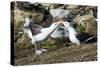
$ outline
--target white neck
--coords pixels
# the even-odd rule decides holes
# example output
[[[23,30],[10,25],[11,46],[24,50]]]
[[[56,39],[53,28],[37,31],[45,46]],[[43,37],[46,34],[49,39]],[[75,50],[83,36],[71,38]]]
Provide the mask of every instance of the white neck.
[[[24,26],[28,26],[30,23],[31,21],[32,23],[32,19],[27,18],[26,17]]]
[[[46,36],[50,35],[55,31],[58,26],[59,25],[53,26],[52,25],[48,28],[46,28],[45,27],[44,32]]]
[[[68,27],[69,34],[73,35],[71,34],[75,35],[78,34],[76,31],[72,26],[68,26]]]

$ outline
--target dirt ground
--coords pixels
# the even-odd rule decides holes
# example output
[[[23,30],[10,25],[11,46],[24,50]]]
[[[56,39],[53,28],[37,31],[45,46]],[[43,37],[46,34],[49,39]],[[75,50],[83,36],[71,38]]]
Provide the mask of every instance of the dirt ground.
[[[62,46],[61,48],[53,47],[55,48],[51,48],[49,49],[48,47],[48,51],[43,53],[42,55],[38,56],[37,57],[34,53],[34,49],[33,48],[27,49],[25,49],[18,51],[16,56],[15,57],[15,65],[30,65],[45,64],[59,63],[74,62],[78,62],[93,61],[97,61],[97,43],[89,43],[87,44],[75,45],[71,44],[71,46]]]

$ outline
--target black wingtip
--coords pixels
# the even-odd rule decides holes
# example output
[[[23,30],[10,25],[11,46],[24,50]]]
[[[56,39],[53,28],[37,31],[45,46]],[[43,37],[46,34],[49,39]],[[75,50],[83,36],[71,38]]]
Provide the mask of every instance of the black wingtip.
[[[97,37],[91,37],[87,39],[82,43],[90,43],[97,42]]]

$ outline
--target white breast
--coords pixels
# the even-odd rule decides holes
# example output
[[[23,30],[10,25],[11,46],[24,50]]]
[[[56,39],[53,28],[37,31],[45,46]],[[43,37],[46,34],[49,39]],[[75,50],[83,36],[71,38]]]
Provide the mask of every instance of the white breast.
[[[73,27],[69,26],[68,28],[69,32],[69,38],[71,42],[76,44],[79,45],[80,43],[80,42],[76,36],[78,34]]]
[[[24,29],[24,32],[28,34],[29,38],[33,39],[33,37],[31,32],[32,31],[28,29]]]
[[[45,37],[46,39],[51,31],[50,32],[49,28],[43,28],[42,30],[41,28],[41,33],[38,34],[32,37],[37,41],[40,41],[45,40]]]
[[[76,44],[80,44],[80,42],[76,37],[75,35],[69,35],[69,38],[71,42]]]
[[[60,38],[66,37],[67,38],[69,33],[67,28],[62,26],[60,26],[51,34],[52,39],[53,38],[57,38],[62,39]],[[59,30],[58,31],[59,27],[61,27],[65,30]],[[62,34],[64,31],[65,34],[64,35]]]

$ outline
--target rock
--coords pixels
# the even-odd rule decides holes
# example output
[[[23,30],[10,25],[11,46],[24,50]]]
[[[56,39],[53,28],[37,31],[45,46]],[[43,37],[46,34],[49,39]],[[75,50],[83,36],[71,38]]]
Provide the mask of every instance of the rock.
[[[33,19],[33,20],[35,23],[45,27],[48,27],[52,22],[52,16],[49,12],[49,11],[45,9],[45,8],[42,4],[38,3],[40,4],[35,3],[33,4],[29,2],[25,2],[15,1],[17,2],[13,2],[11,3],[11,7],[15,7],[15,8],[11,10],[12,15],[12,19],[11,22],[14,22],[15,26],[21,25],[20,24],[21,22],[22,26],[25,20],[24,19],[29,16],[32,15]]]
[[[53,8],[63,8],[63,5],[65,4],[55,4],[54,3]]]
[[[56,19],[60,20],[58,19],[64,19],[62,18],[68,19],[69,14],[70,16],[70,11],[68,10],[66,10],[58,8],[56,9],[50,9],[50,13],[51,13],[55,21]]]
[[[93,35],[96,35],[97,31],[97,24],[93,16],[91,15],[86,15],[82,16],[78,16],[72,21],[75,22],[77,25],[77,27],[76,27],[79,32],[84,32],[89,33]]]
[[[83,16],[84,15],[88,15],[89,14],[94,16],[95,18],[96,13],[97,15],[96,8],[94,6],[95,10],[91,9],[91,7],[89,6],[77,6],[77,9],[75,6],[75,10],[73,6],[72,10],[70,7],[69,11],[70,9],[72,16],[73,14],[74,19],[77,15]]]
[[[69,5],[68,4],[67,9],[72,10],[78,9],[80,7],[77,5]]]
[[[47,3],[49,4],[41,4],[48,7],[51,9],[62,8],[64,8],[64,4],[51,4]]]
[[[94,6],[90,7],[93,12],[93,15],[96,19],[97,17],[97,13],[98,9],[97,11],[97,6]]]

